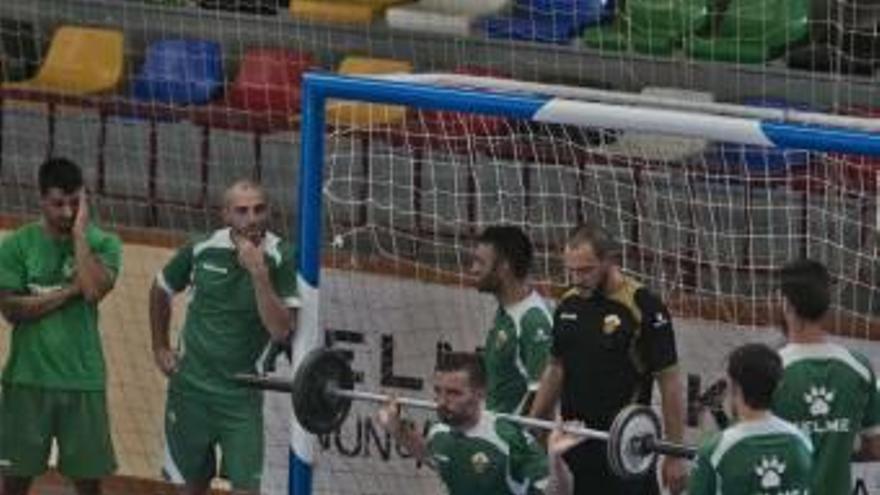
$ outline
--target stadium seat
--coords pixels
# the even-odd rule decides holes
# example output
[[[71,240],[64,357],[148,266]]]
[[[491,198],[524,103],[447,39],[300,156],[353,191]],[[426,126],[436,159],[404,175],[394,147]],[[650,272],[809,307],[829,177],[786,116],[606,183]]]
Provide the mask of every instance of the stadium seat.
[[[688,54],[696,58],[717,61],[744,63],[759,63],[771,60],[783,55],[788,48],[805,40],[809,30],[809,0],[732,0],[725,12],[717,33],[709,37],[695,36],[685,47]]]
[[[198,6],[204,9],[228,11],[229,12],[238,12],[252,14],[275,15],[277,12],[280,4],[279,0],[198,0]]]
[[[308,53],[285,49],[261,48],[247,51],[242,57],[236,77],[221,97],[209,105],[193,107],[190,111],[190,117],[199,124],[212,127],[264,133],[280,129],[290,128],[292,124],[291,116],[299,112],[301,83],[303,73],[317,64],[316,60]]]
[[[389,9],[386,14],[386,21],[392,28],[406,30],[466,36],[471,32],[472,25],[478,18],[506,10],[510,4],[510,0],[487,0],[483,1],[463,0],[422,0],[414,4],[395,7]]]
[[[605,51],[609,50],[624,51],[632,50],[652,55],[668,55],[683,45],[696,33],[706,29],[710,25],[712,0],[626,0],[613,25],[590,28],[584,31],[583,40],[588,46]]]
[[[302,76],[304,72],[317,65],[316,59],[307,53],[285,49],[262,48],[249,50],[243,55],[236,78],[227,88],[223,96],[212,104],[192,107],[189,112],[190,120],[204,128],[201,159],[202,199],[206,199],[208,187],[207,183],[210,145],[210,128],[234,130],[253,133],[254,141],[254,178],[259,179],[262,174],[262,138],[264,134],[291,129],[296,125],[291,117],[299,112]]]
[[[374,126],[384,126],[398,124],[404,120],[406,115],[406,108],[399,106],[333,101],[329,101],[327,107],[326,123],[334,127],[374,128]],[[408,73],[412,71],[412,67],[409,62],[390,59],[382,59],[351,56],[345,58],[341,63],[338,69],[338,73],[344,75],[357,75],[403,73]]]
[[[148,168],[148,189],[146,201],[149,208],[147,225],[155,225],[158,219],[157,201],[158,147],[157,124],[163,121],[177,121],[189,115],[188,105],[204,105],[213,99],[223,87],[224,76],[220,46],[217,42],[194,39],[173,39],[153,42],[146,49],[144,62],[132,80],[128,94],[114,98],[109,98],[102,104],[101,121],[101,134],[106,135],[107,120],[110,116],[143,119],[149,122]],[[105,173],[104,149],[102,145],[99,149],[97,176],[99,194],[104,193]]]
[[[122,81],[124,65],[124,36],[120,31],[105,29],[71,26],[62,26],[56,30],[46,55],[35,77],[21,82],[7,83],[3,85],[4,90],[32,90],[74,95],[82,95],[106,92],[116,89]]]
[[[202,104],[208,103],[223,86],[223,70],[220,44],[211,41],[191,39],[158,40],[149,45],[146,51],[145,60],[139,72],[133,77],[131,95],[136,100],[179,105]]]
[[[600,23],[611,15],[614,9],[612,0],[518,0],[511,15],[494,16],[484,20],[481,25],[489,37],[494,38],[515,39],[538,42],[553,43],[567,43],[585,28]]]
[[[319,22],[347,24],[369,24],[389,7],[409,1],[410,0],[290,0],[290,11],[293,16],[300,19]]]
[[[425,149],[431,149],[443,152],[468,153],[483,150],[488,146],[487,138],[509,136],[512,128],[505,118],[451,111],[423,110],[409,108],[404,122],[393,128],[389,134],[389,140],[396,145],[405,147],[418,153]],[[456,74],[491,77],[504,77],[504,74],[483,67],[463,66],[451,71]]]
[[[804,173],[809,161],[809,152],[801,150],[794,150],[728,143],[714,143],[707,152],[707,159],[712,169],[724,172],[739,173],[751,176],[782,176],[792,173]],[[757,98],[745,100],[743,104],[771,108],[792,108],[802,110],[808,110],[810,106],[781,99]]]
[[[617,141],[604,147],[602,151],[613,155],[624,156],[628,158],[646,158],[660,162],[684,163],[695,157],[702,156],[709,144],[706,139],[669,136],[629,132],[623,132],[617,136]],[[713,94],[675,88],[649,87],[641,91],[642,95],[680,100],[692,102],[714,102]]]
[[[838,5],[820,12],[814,12],[811,23],[809,44],[792,48],[787,55],[788,66],[795,68],[823,72],[839,72],[847,74],[871,75],[880,62],[880,13],[875,5],[851,0],[842,0]]]
[[[57,105],[79,107],[94,107],[98,102],[91,96],[113,91],[121,84],[124,70],[124,36],[120,31],[105,29],[74,26],[62,26],[55,31],[44,59],[34,77],[23,81],[3,83],[0,101],[0,111],[12,101],[26,101],[47,105],[48,144],[46,153],[49,157],[54,153]]]

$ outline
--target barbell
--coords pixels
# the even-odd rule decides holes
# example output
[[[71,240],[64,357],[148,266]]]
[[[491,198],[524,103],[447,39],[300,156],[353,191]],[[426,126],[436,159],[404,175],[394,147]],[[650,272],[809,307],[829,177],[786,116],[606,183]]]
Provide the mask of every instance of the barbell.
[[[295,415],[303,428],[316,435],[327,434],[337,430],[349,414],[353,400],[386,404],[391,396],[354,389],[355,376],[347,359],[340,353],[325,349],[318,349],[309,353],[298,367],[292,381],[258,375],[240,374],[235,377],[237,381],[253,388],[290,394]],[[655,465],[658,455],[691,458],[697,453],[694,448],[661,440],[661,424],[657,413],[648,406],[631,405],[624,408],[615,418],[609,432],[565,424],[562,431],[587,438],[606,442],[609,466],[616,475],[622,478],[633,478],[647,475]],[[557,422],[503,413],[493,413],[498,417],[520,425],[549,431],[558,427]],[[430,410],[437,410],[436,402],[410,398],[397,398],[397,402],[403,407]]]

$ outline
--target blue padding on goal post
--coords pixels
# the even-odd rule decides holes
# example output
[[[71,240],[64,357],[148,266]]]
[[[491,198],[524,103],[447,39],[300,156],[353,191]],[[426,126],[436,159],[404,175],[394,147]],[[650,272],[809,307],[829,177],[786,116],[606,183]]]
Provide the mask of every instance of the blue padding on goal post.
[[[873,133],[840,128],[833,128],[769,122],[761,122],[761,130],[774,145],[778,147],[833,152],[840,152],[876,156],[880,156],[880,133]]]

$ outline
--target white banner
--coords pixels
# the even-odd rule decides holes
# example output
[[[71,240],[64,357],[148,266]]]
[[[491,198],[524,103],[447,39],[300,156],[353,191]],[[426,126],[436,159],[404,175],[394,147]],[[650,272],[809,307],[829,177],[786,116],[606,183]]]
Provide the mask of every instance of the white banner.
[[[439,349],[472,350],[481,345],[495,312],[495,300],[469,289],[418,283],[407,280],[348,272],[324,271],[321,289],[322,324],[333,347],[349,354],[360,381],[357,386],[369,390],[432,399],[431,378]],[[417,464],[385,434],[374,419],[376,405],[355,403],[351,414],[339,432],[320,438],[316,450],[315,492],[330,494],[439,494],[445,492],[433,472]],[[746,342],[759,341],[775,346],[782,345],[782,337],[777,331],[694,320],[675,320],[678,346],[688,399],[688,442],[696,443],[703,434],[718,428],[710,412],[698,408],[699,398],[724,375],[725,356],[734,348]],[[875,465],[853,465],[856,476],[856,494],[880,494],[880,469]],[[876,367],[880,366],[880,343],[851,339],[841,339],[842,343],[868,355]],[[407,415],[424,429],[430,423],[431,413],[407,411]],[[273,472],[271,478],[286,476],[286,472]],[[289,407],[285,398],[282,406]]]

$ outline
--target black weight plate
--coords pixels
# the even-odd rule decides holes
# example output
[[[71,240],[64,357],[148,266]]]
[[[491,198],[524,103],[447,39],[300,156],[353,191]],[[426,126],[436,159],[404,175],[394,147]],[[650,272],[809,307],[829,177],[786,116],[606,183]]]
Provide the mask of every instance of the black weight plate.
[[[293,408],[300,425],[306,430],[317,435],[329,433],[336,430],[346,418],[351,408],[351,400],[328,393],[332,389],[352,390],[354,385],[354,375],[347,361],[340,353],[325,349],[316,349],[308,354],[297,368],[291,390]]]

